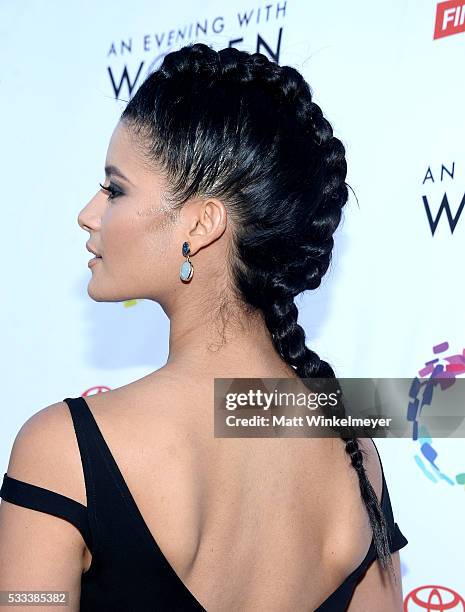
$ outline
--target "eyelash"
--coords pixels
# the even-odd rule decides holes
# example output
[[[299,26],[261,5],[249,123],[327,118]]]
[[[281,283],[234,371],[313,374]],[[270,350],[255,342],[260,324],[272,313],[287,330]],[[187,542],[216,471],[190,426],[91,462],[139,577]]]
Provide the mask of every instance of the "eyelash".
[[[111,182],[108,187],[106,187],[100,183],[99,182],[100,187],[105,191],[109,193],[108,198],[106,199],[111,200],[121,195],[121,192],[112,187]]]

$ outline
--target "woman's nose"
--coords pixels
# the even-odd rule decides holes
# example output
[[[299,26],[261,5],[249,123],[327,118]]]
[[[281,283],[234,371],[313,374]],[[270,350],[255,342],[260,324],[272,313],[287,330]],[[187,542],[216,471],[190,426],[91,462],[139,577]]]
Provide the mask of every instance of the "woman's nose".
[[[96,200],[98,194],[96,194],[86,205],[79,213],[77,221],[80,227],[86,231],[98,229],[100,225],[100,221],[101,213],[97,204]]]

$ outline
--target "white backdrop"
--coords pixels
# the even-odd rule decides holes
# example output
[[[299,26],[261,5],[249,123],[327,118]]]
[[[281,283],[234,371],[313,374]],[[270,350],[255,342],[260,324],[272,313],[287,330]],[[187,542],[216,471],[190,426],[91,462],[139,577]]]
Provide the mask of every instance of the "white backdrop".
[[[162,309],[151,302],[95,303],[87,295],[89,253],[85,249],[86,234],[77,225],[77,215],[104,179],[103,168],[108,141],[125,103],[115,100],[115,84],[123,101],[130,96],[129,82],[138,88],[151,66],[157,66],[165,53],[193,41],[204,42],[218,49],[230,45],[267,55],[301,70],[347,151],[349,182],[359,201],[351,193],[336,240],[333,263],[320,289],[298,299],[309,346],[331,363],[340,377],[417,377],[425,363],[437,357],[445,365],[451,355],[464,364],[463,253],[465,217],[461,209],[465,179],[463,53],[465,41],[459,3],[424,0],[398,0],[388,3],[332,1],[226,2],[172,0],[169,4],[152,0],[63,2],[49,0],[0,2],[2,183],[3,249],[3,403],[0,413],[0,463],[6,468],[12,442],[23,421],[42,408],[64,398],[121,386],[161,366],[167,357],[169,325]],[[426,458],[428,447],[422,440],[378,440],[396,520],[410,543],[401,551],[405,610],[421,609],[412,599],[413,592],[426,585],[437,585],[437,601],[465,598],[464,445],[461,439],[433,439],[429,444],[437,452],[436,469]],[[438,223],[434,233],[427,217],[427,207]],[[431,591],[430,587],[417,595],[424,601]],[[446,342],[439,354],[433,348]],[[459,602],[452,610],[465,610]]]

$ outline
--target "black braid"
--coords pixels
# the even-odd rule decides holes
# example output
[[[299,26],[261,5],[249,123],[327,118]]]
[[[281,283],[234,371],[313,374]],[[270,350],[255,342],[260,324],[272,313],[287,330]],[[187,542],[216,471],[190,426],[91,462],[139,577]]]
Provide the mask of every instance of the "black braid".
[[[292,297],[281,302],[275,302],[268,308],[264,309],[265,319],[268,327],[271,331],[274,345],[285,361],[294,367],[297,375],[304,379],[309,378],[335,378],[334,372],[330,365],[305,345],[305,330],[297,322],[298,310]],[[392,559],[390,553],[387,525],[385,517],[373,488],[367,476],[363,463],[363,451],[360,447],[357,438],[353,435],[346,435],[350,427],[344,427],[340,438],[346,442],[345,449],[350,458],[351,463],[358,475],[361,494],[367,510],[372,530],[377,555],[383,568],[389,567],[393,570]],[[339,412],[332,414],[338,417],[345,417],[345,411],[342,403],[338,401]],[[340,389],[340,385],[336,383],[336,388]],[[322,406],[324,412],[327,406]],[[311,391],[315,388],[310,385]]]
[[[142,139],[151,161],[165,171],[169,179],[170,192],[166,197],[177,210],[192,196],[214,196],[223,200],[234,229],[229,262],[233,289],[245,304],[262,312],[276,350],[301,378],[336,378],[332,367],[306,346],[304,329],[298,324],[298,310],[293,299],[303,291],[318,288],[330,264],[334,233],[340,222],[343,208],[348,199],[347,170],[344,145],[333,134],[332,127],[312,98],[312,91],[300,73],[292,67],[278,65],[261,54],[227,48],[217,52],[200,42],[167,54],[160,68],[147,78],[127,105],[121,117]],[[352,465],[358,475],[361,494],[368,513],[377,555],[383,568],[392,566],[386,521],[375,492],[367,477],[358,440],[345,429],[339,432]],[[345,415],[345,407],[339,401],[340,417]]]

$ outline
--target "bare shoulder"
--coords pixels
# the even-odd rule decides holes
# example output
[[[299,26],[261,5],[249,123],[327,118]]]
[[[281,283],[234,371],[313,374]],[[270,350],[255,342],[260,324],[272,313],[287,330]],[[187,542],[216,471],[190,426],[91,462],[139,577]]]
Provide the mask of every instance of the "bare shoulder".
[[[7,471],[8,475],[14,478],[56,491],[75,499],[86,505],[85,489],[79,450],[69,409],[65,402],[59,401],[41,409],[28,418],[23,424],[16,435],[11,450]],[[70,479],[70,474],[77,476]]]
[[[203,388],[200,383],[197,389],[195,381],[190,381],[188,386],[182,384],[179,375],[172,375],[162,369],[148,376],[103,393],[90,396],[85,398],[98,424],[111,437],[117,440],[129,427],[134,431],[140,430],[142,434],[146,428],[151,429],[151,435],[162,434],[162,439],[172,434],[177,437],[184,432],[193,433],[198,422],[196,418],[202,413],[210,423],[213,407],[213,384],[211,384],[211,411],[207,411],[208,389]]]
[[[71,522],[46,511],[36,510],[15,501],[10,501],[2,499],[0,506],[0,589],[13,589],[20,585],[29,590],[65,590],[69,592],[69,610],[77,610],[79,606],[80,580],[85,549],[85,543],[79,530]],[[85,495],[79,486],[80,457],[68,408],[65,402],[57,402],[40,410],[27,419],[17,433],[12,446],[7,472],[10,477],[65,495],[86,505]]]

